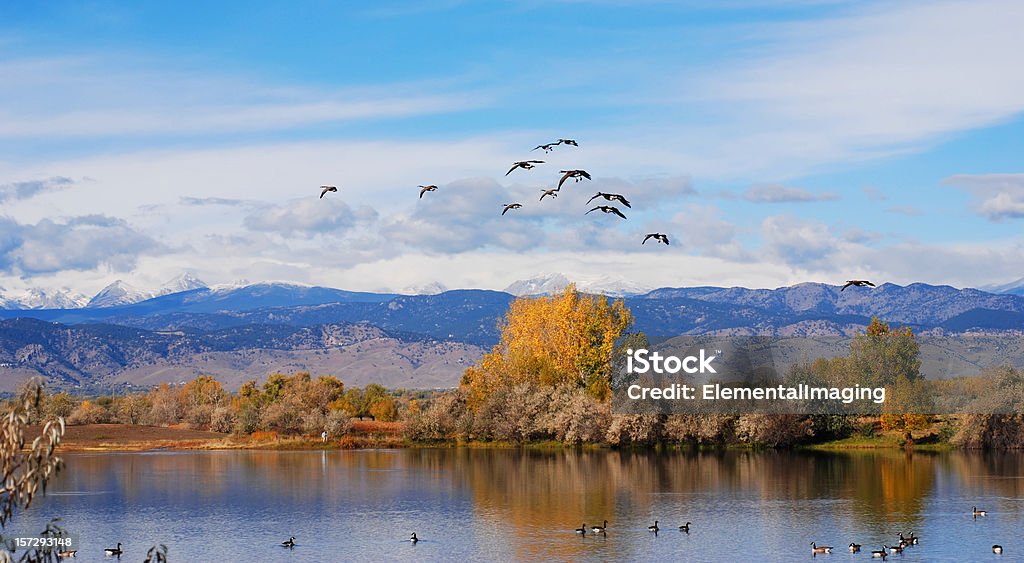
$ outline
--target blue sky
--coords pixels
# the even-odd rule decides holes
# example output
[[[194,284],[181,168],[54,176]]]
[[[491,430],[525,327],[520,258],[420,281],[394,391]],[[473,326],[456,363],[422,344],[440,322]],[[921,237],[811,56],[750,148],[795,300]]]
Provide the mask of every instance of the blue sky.
[[[544,272],[622,278],[651,287],[704,284],[772,287],[805,281],[839,282],[854,275],[884,281],[980,286],[1024,277],[1023,88],[1024,6],[1010,1],[874,2],[767,0],[711,2],[545,1],[502,2],[259,3],[69,2],[0,5],[0,264],[0,286],[11,292],[35,286],[92,293],[117,278],[149,287],[187,270],[210,282],[280,279],[366,290],[396,290],[438,281],[450,287],[497,287]],[[627,221],[582,213],[596,190],[625,193],[634,204]],[[568,186],[557,200],[535,200],[563,168],[586,168],[595,180]],[[563,136],[580,142],[543,156],[531,147]],[[644,233],[668,232],[672,246],[638,246]],[[533,156],[549,162],[504,176],[512,161]],[[341,191],[319,201],[317,185],[337,184]],[[442,187],[419,201],[416,186],[428,182]],[[502,203],[524,202],[520,212],[499,216]]]

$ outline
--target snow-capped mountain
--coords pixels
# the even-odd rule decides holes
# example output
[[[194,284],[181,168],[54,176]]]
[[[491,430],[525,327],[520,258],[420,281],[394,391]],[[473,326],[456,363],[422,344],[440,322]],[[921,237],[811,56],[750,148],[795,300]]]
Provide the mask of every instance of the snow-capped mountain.
[[[1024,278],[1019,279],[1008,283],[997,285],[993,285],[985,286],[979,289],[993,293],[1006,294],[1024,295]]]
[[[157,289],[153,290],[138,288],[121,280],[117,280],[104,288],[88,301],[87,308],[111,307],[132,304],[165,295],[207,287],[205,283],[189,274],[185,273],[167,282]]]
[[[537,275],[531,278],[514,282],[503,291],[517,296],[530,295],[543,295],[556,293],[562,290],[571,283],[575,283],[578,290],[588,293],[601,294],[616,297],[639,295],[650,291],[651,289],[627,280],[610,276],[572,276],[572,278],[560,273]]]
[[[23,291],[7,292],[0,288],[0,309],[22,310],[39,309],[74,309],[84,307],[89,300],[87,296],[73,291],[67,288],[55,289],[31,288]]]
[[[437,295],[448,291],[448,288],[443,284],[437,281],[425,284],[409,286],[398,292],[404,295]]]
[[[66,288],[51,290],[39,288],[31,288],[21,295],[14,298],[26,309],[75,309],[84,307],[90,300],[87,296]]]

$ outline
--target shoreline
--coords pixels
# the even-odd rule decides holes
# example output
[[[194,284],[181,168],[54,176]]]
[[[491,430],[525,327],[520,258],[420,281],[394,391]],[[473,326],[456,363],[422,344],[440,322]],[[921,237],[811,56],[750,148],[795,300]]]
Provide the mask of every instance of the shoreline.
[[[402,436],[398,426],[373,429],[375,425],[363,424],[364,428],[323,443],[319,437],[283,436],[265,432],[244,436],[195,430],[179,427],[161,427],[115,424],[69,425],[64,439],[58,449],[60,453],[247,450],[286,450],[305,451],[359,449],[395,449],[438,448],[554,450],[563,449],[612,450],[611,446],[600,444],[569,445],[551,441],[521,443],[448,440],[425,442],[412,442]],[[849,438],[799,446],[793,450],[829,452],[881,450],[905,450],[928,452],[950,451],[959,449],[947,442],[916,443],[907,447],[894,435]],[[650,447],[631,449],[658,451],[701,451],[762,449],[739,445],[715,446],[699,446],[658,444]]]

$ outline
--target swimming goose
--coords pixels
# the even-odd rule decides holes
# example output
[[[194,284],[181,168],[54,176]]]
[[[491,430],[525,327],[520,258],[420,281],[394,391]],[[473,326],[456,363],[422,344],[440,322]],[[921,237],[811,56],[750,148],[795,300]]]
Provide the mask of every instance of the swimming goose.
[[[880,558],[884,561],[888,556],[887,550],[887,546],[883,546],[883,550],[875,550],[871,552],[873,558]]]
[[[116,548],[108,548],[104,549],[105,555],[113,555],[120,556],[123,552],[121,548],[122,545],[119,541]]]
[[[658,526],[659,521],[657,519],[652,526],[648,526],[648,530],[652,532],[658,532],[660,528]]]
[[[619,194],[607,193],[601,192],[599,191],[593,196],[588,200],[587,205],[596,198],[601,197],[608,201],[616,201],[620,202],[628,208],[632,208],[630,202],[623,196]]]
[[[994,554],[1002,554],[1003,550],[1003,548],[1000,544],[996,544],[992,546],[992,550]]]
[[[528,170],[534,168],[535,164],[545,163],[541,160],[530,160],[528,161],[516,161],[506,174],[506,176],[518,168],[523,168],[521,169]]]
[[[597,533],[604,533],[606,530],[607,525],[608,521],[604,519],[603,524],[604,525],[598,526],[596,525],[591,527],[591,531]]]
[[[545,197],[550,196],[553,198],[557,198],[558,187],[553,189],[542,189],[541,191],[543,192],[540,198],[542,202]]]
[[[77,554],[77,550],[71,550],[69,551],[59,551],[57,554],[58,558],[62,559],[67,558],[74,558]]]
[[[892,546],[888,548],[890,553],[895,554],[902,554],[904,548],[902,544],[897,546]]]
[[[653,238],[658,242],[668,245],[670,244],[667,234],[657,233],[647,233],[642,242],[642,245],[646,243],[649,239]]]
[[[900,545],[904,547],[914,545],[918,543],[918,539],[911,531],[910,535],[905,537],[901,531],[899,534]]]
[[[861,548],[861,544],[852,543],[852,541],[849,545],[849,551],[852,553],[859,553]]]
[[[586,525],[587,524],[583,523],[580,528],[575,529],[575,533],[578,534],[585,536],[586,534]]]
[[[919,539],[912,530],[907,539],[910,540],[911,544],[915,545],[919,543]]]
[[[875,284],[869,281],[865,280],[847,280],[844,286],[842,286],[841,291],[844,291],[847,287],[852,286],[862,287],[866,286],[875,287]]]
[[[591,177],[590,174],[584,170],[562,170],[559,172],[563,174],[558,184],[559,189],[565,181],[569,178],[574,178],[576,182],[580,181],[584,178],[590,181]]]
[[[412,532],[409,541],[414,544],[415,544],[419,541],[415,532]]]
[[[327,192],[337,192],[338,190],[339,189],[335,186],[321,185],[323,186],[320,186],[322,190],[320,197],[321,200]]]
[[[600,211],[606,214],[614,214],[626,220],[626,216],[614,206],[597,206],[584,213],[587,214],[594,211]]]
[[[522,204],[516,203],[509,203],[511,204],[506,204],[503,206],[503,210],[501,214],[503,217],[507,211],[511,210],[520,209],[522,206]]]
[[[679,530],[686,533],[689,533],[689,527],[691,523],[691,522],[687,521],[684,525],[679,526]]]
[[[293,536],[287,540],[281,543],[282,548],[283,547],[292,548],[296,545],[295,543],[295,539],[297,539]]]
[[[812,553],[816,554],[821,553],[831,553],[833,548],[830,546],[816,546],[816,542],[811,542],[812,549]]]
[[[420,190],[419,198],[423,199],[422,198],[425,193],[435,191],[439,188],[435,185],[421,185],[419,186]]]
[[[972,508],[972,513],[974,517],[982,516],[986,516],[987,515],[987,511],[983,510],[978,510],[976,506]]]

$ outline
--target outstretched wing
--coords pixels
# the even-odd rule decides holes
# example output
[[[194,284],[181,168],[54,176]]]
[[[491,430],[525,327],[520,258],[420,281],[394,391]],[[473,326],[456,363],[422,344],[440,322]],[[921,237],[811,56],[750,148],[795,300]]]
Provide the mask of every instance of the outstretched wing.
[[[577,170],[578,174],[584,177],[589,180],[591,179],[591,175],[587,172],[583,170]]]
[[[565,181],[570,177],[571,177],[571,171],[567,171],[562,177],[559,182],[558,185],[558,189],[560,189]]]
[[[864,283],[869,286],[873,287],[877,287],[872,282],[868,281],[865,280]]]
[[[595,199],[604,195],[600,192],[599,192],[593,196],[588,200],[587,205]]]
[[[602,209],[600,208],[602,207],[599,206],[595,207],[586,212],[585,214],[589,214],[591,212],[598,210]]]
[[[647,234],[644,238],[642,244],[642,245],[646,243],[648,239],[653,238],[657,238],[655,234]]]
[[[630,203],[624,196],[620,195],[616,195],[615,198],[616,199],[626,206],[626,207],[631,208],[631,204]]]
[[[521,167],[520,166],[520,163],[517,162],[512,166],[506,174],[506,176],[508,175],[517,168]]]
[[[626,219],[626,216],[618,209],[614,207],[611,207],[611,212],[615,214],[624,219]]]
[[[854,283],[853,281],[847,281],[845,285],[843,285],[840,291],[842,292],[843,291],[848,287],[855,284]]]

